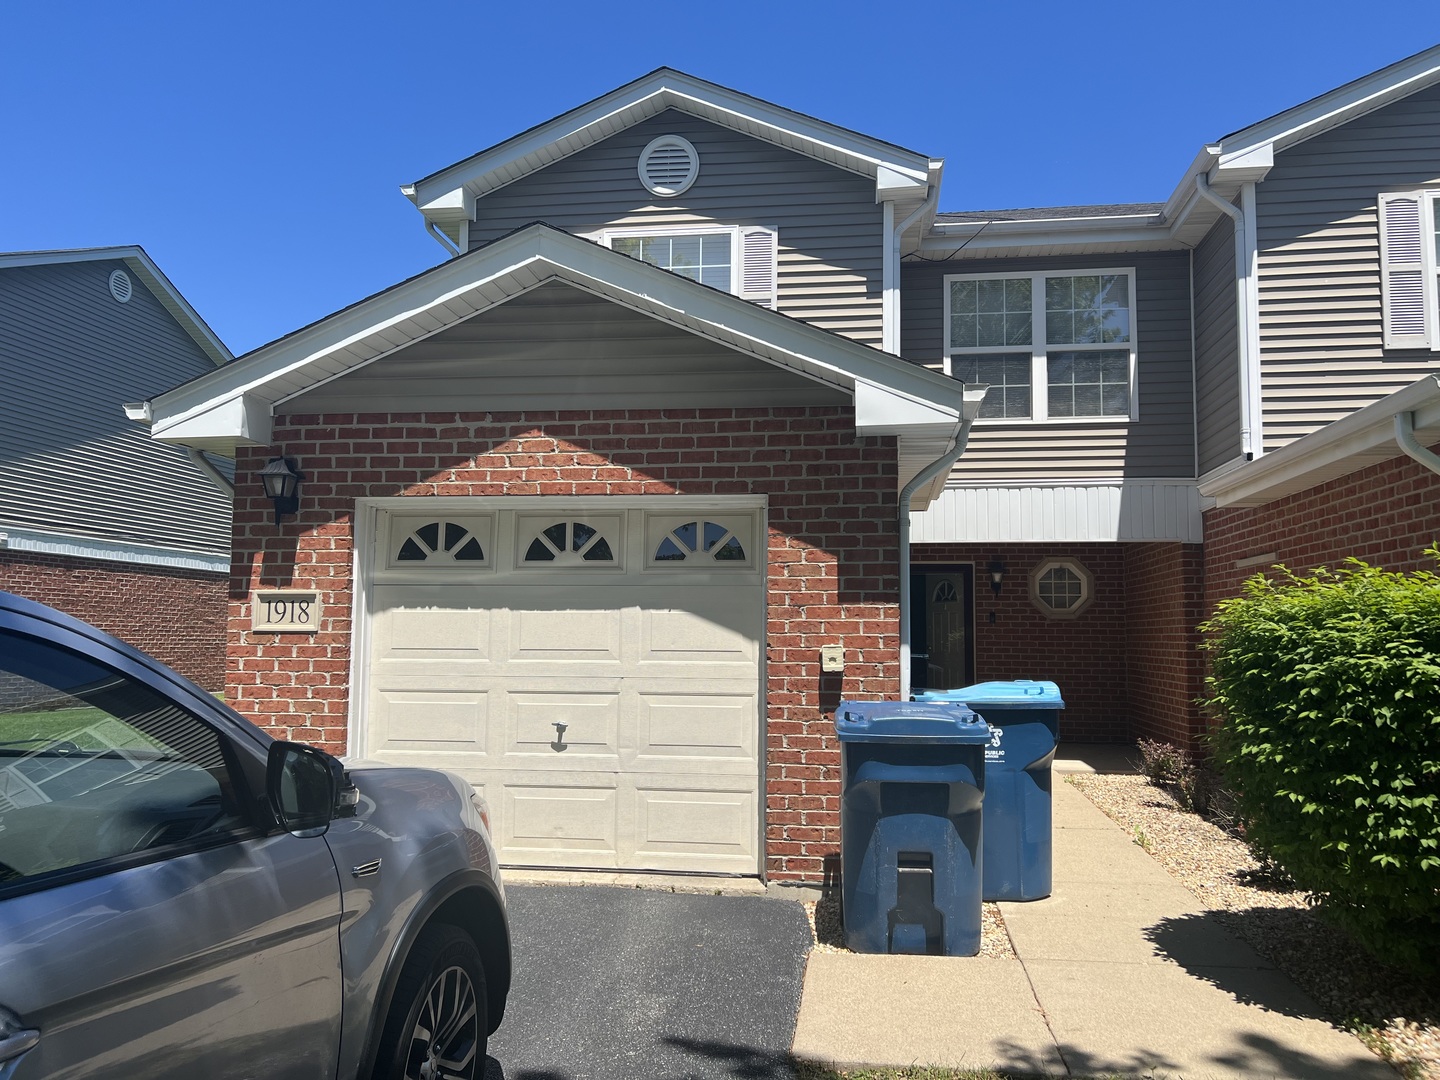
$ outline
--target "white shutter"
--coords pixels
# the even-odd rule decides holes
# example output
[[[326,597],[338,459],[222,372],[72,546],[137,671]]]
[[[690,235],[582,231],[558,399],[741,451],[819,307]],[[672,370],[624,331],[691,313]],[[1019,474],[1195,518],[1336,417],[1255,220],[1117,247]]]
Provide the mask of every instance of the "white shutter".
[[[1379,194],[1379,209],[1384,347],[1394,349],[1432,348],[1436,341],[1435,280],[1434,256],[1425,233],[1424,211],[1427,202],[1423,191]]]
[[[741,230],[741,252],[740,297],[773,309],[776,303],[776,274],[778,246],[778,238],[775,229],[761,227],[746,227]]]

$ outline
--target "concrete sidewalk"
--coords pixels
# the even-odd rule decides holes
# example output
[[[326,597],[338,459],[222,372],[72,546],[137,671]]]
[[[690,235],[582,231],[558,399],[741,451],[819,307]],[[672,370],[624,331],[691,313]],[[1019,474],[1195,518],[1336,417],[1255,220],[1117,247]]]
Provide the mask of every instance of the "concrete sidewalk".
[[[1197,898],[1173,879],[1106,816],[1057,774],[1054,785],[1054,893],[1048,900],[1000,905],[1018,960],[811,953],[793,1048],[797,1057],[844,1067],[938,1065],[1078,1077],[1116,1073],[1146,1077],[1315,1080],[1394,1080],[1397,1074],[1353,1037],[1320,1020],[1316,1007],[1289,979],[1214,922]],[[1096,748],[1078,759],[1056,761],[1056,771],[1121,771],[1128,764],[1111,748]]]

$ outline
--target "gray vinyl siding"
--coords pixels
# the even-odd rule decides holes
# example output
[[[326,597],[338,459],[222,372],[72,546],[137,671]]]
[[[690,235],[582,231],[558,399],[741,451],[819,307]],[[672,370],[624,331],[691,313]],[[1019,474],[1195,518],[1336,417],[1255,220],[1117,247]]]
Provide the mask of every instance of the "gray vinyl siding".
[[[1200,475],[1238,457],[1242,451],[1238,361],[1234,224],[1224,217],[1193,251],[1196,361],[1197,429]]]
[[[1024,259],[951,260],[941,263],[906,263],[902,269],[902,356],[938,370],[943,362],[944,277],[954,274],[1133,267],[1136,275],[1136,327],[1139,420],[1132,422],[1041,423],[1036,424],[981,422],[974,426],[967,450],[951,476],[956,482],[1012,480],[1061,483],[1081,480],[1132,477],[1188,478],[1195,476],[1195,450],[1189,253],[1169,252]]]
[[[472,250],[522,225],[541,220],[573,233],[593,235],[605,227],[704,224],[771,226],[778,231],[778,311],[878,347],[882,333],[883,211],[876,201],[874,181],[676,111],[671,109],[479,199],[468,237]],[[680,134],[695,146],[700,159],[699,177],[690,189],[676,198],[653,197],[641,184],[636,170],[640,154],[651,139],[663,134]]]
[[[1431,88],[1279,153],[1267,179],[1257,186],[1257,226],[1264,444],[1274,450],[1405,386],[1440,365],[1440,353],[1383,349],[1377,194],[1440,183],[1440,88]]]
[[[571,286],[552,282],[286,402],[279,411],[289,413],[557,410],[604,408],[658,409],[708,407],[850,405],[850,395],[732,350]]]
[[[182,450],[152,441],[147,428],[124,417],[122,403],[143,400],[215,366],[131,270],[133,292],[128,304],[117,303],[108,291],[109,274],[124,263],[101,261],[0,268],[0,510],[0,526],[219,554],[229,552],[230,502],[195,468]]]

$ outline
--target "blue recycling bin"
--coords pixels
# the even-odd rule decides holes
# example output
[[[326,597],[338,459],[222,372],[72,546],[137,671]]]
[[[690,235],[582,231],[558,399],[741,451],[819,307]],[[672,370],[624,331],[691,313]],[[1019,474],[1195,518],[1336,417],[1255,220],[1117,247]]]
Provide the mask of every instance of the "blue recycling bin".
[[[971,710],[952,704],[841,701],[835,715],[844,781],[841,809],[841,876],[846,944],[856,952],[976,955],[981,936],[982,810],[985,782],[985,747],[990,738],[988,727]]]
[[[1052,889],[1052,767],[1058,735],[1058,713],[1065,705],[1054,682],[1020,680],[988,682],[946,691],[929,691],[916,695],[918,701],[929,703],[954,703],[978,713],[990,725],[993,735],[985,755],[986,784],[983,861],[983,894],[985,901],[1025,901],[1048,897]]]

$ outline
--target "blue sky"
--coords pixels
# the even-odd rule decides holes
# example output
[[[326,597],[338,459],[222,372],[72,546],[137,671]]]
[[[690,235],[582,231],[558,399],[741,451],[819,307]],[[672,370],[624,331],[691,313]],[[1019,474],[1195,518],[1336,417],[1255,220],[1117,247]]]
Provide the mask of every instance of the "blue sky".
[[[979,3],[769,2],[619,4],[551,2],[415,4],[247,0],[238,4],[73,2],[0,4],[0,251],[140,243],[232,349],[240,354],[444,259],[399,187],[664,64],[947,160],[941,210],[1164,200],[1201,144],[1440,42],[1440,5],[1409,5],[1402,20],[1357,3],[1228,2]]]

